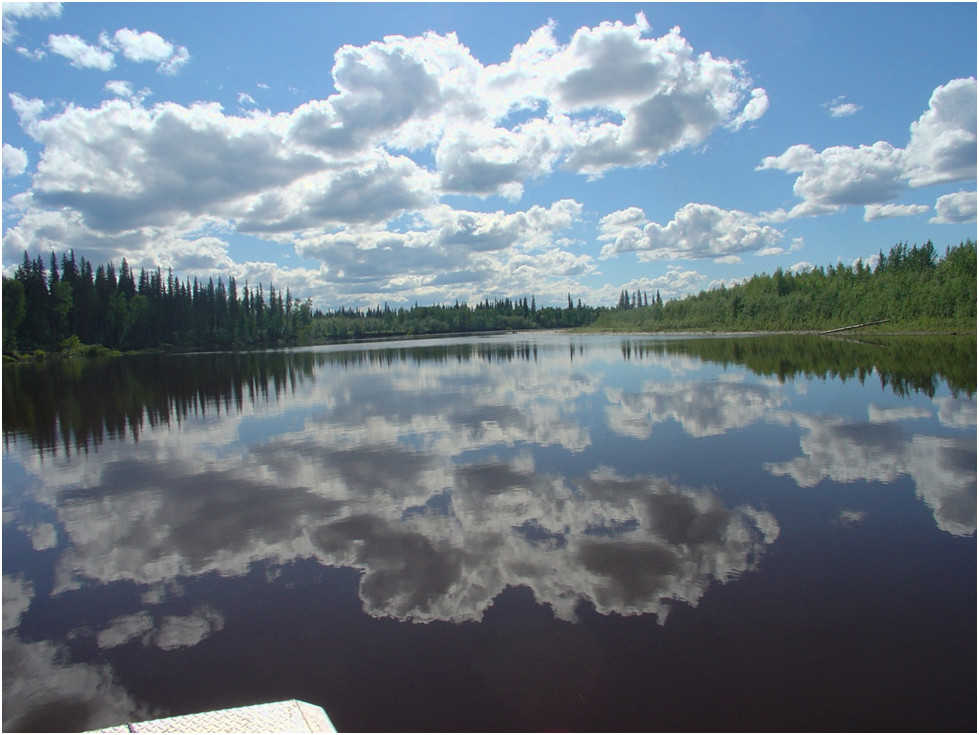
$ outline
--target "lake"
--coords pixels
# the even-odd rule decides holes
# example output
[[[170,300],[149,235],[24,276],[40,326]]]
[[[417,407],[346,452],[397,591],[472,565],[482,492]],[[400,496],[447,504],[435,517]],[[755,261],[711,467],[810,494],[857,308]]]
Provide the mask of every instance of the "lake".
[[[523,730],[976,730],[976,343],[975,338],[681,337],[523,333],[231,354],[145,356],[3,369],[3,730],[82,730],[130,721],[293,698],[321,705],[340,731]]]

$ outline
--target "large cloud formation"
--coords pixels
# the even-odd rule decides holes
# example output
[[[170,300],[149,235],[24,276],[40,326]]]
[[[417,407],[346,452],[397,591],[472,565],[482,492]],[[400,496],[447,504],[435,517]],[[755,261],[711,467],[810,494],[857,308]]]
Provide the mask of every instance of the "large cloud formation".
[[[640,260],[709,258],[730,262],[738,259],[741,254],[763,251],[774,246],[784,237],[780,231],[759,221],[758,217],[736,210],[727,210],[708,204],[690,203],[678,210],[671,221],[664,225],[648,221],[643,210],[633,207],[606,215],[600,222],[599,240],[606,242],[601,251],[601,257],[605,258],[625,252],[637,251]]]
[[[837,212],[847,206],[860,205],[868,207],[866,219],[871,220],[883,216],[918,214],[921,210],[893,210],[883,215],[878,207],[895,199],[910,187],[914,188],[975,179],[977,150],[976,78],[953,79],[933,91],[926,111],[910,125],[910,135],[906,148],[898,148],[884,141],[858,146],[833,146],[818,152],[807,144],[793,145],[781,154],[765,157],[756,170],[779,170],[798,175],[792,189],[802,201],[787,212],[783,210],[767,213],[767,218],[772,221]],[[937,221],[946,221],[940,214]]]
[[[19,148],[4,143],[2,147],[2,158],[3,171],[5,175],[18,176],[22,174],[26,171],[28,164],[28,157],[25,151]]]
[[[55,242],[99,262],[127,257],[131,264],[164,267],[175,260],[171,247],[219,232],[248,233],[275,248],[295,245],[296,254],[319,261],[331,280],[313,279],[302,292],[319,289],[320,299],[368,300],[384,294],[389,300],[472,298],[524,287],[509,278],[522,267],[536,279],[542,302],[562,298],[573,275],[594,268],[560,232],[574,224],[536,226],[533,212],[563,207],[557,202],[488,216],[449,208],[444,195],[500,196],[517,203],[527,181],[563,170],[594,177],[619,167],[647,166],[672,153],[700,145],[716,130],[734,131],[761,117],[769,107],[765,90],[754,87],[742,63],[695,51],[676,28],[657,38],[641,12],[632,23],[607,23],[578,29],[566,44],[556,40],[554,23],[538,28],[500,64],[482,64],[454,34],[426,33],[418,37],[389,36],[362,46],[345,45],[336,51],[332,71],[335,93],[275,115],[252,108],[231,115],[215,103],[144,105],[145,96],[115,82],[105,88],[118,97],[93,108],[71,105],[58,111],[15,90],[9,95],[24,131],[41,147],[30,189],[13,202],[4,248],[42,252]],[[48,48],[77,66],[108,71],[118,59],[157,64],[160,72],[171,73],[189,58],[187,50],[151,31],[125,28],[101,35],[97,44],[66,34],[50,36]],[[400,279],[394,279],[376,249],[381,242],[399,255]],[[749,231],[724,248],[727,255],[744,247]],[[439,284],[431,279],[435,264],[451,268]],[[527,220],[525,239],[505,220]],[[279,267],[275,282],[302,281]],[[238,263],[233,276],[248,276],[250,265]],[[21,169],[13,154],[9,170]]]
[[[962,191],[944,195],[938,198],[935,205],[936,216],[929,221],[935,223],[962,223],[975,221],[977,214],[977,193],[973,191]]]

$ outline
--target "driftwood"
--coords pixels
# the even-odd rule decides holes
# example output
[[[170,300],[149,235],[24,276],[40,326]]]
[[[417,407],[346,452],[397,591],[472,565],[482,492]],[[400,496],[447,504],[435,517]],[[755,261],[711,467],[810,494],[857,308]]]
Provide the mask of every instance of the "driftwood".
[[[838,332],[850,330],[858,328],[880,324],[889,321],[887,318],[875,321],[842,327],[820,332],[821,335],[831,334]]]

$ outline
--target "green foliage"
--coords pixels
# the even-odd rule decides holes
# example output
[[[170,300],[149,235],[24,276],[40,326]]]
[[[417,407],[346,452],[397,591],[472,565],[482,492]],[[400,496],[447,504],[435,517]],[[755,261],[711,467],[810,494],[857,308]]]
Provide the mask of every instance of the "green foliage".
[[[60,263],[52,252],[48,270],[39,256],[32,261],[26,253],[13,279],[3,278],[3,353],[64,351],[65,340],[76,340],[67,351],[73,354],[91,354],[93,344],[113,349],[135,350],[165,346],[199,349],[278,346],[297,343],[299,334],[312,320],[311,301],[299,302],[269,286],[267,295],[261,283],[254,294],[245,286],[243,299],[238,300],[235,279],[200,284],[196,279],[182,283],[169,272],[165,282],[159,269],[150,273],[142,269],[137,277],[124,258],[117,274],[112,263],[95,268],[83,258],[76,262],[74,252],[63,254]]]
[[[64,339],[59,343],[59,347],[62,353],[71,354],[81,352],[83,346],[78,336],[74,334]]]
[[[896,245],[872,270],[859,263],[818,268],[794,274],[777,269],[773,275],[758,275],[738,286],[709,291],[665,303],[659,293],[621,291],[617,309],[585,306],[568,295],[567,307],[538,307],[535,298],[501,299],[489,302],[391,309],[387,304],[365,310],[340,308],[327,313],[313,311],[311,300],[299,301],[273,287],[239,288],[234,278],[183,282],[169,273],[140,271],[137,277],[124,258],[117,272],[112,263],[95,267],[69,250],[59,261],[52,252],[48,269],[40,256],[31,261],[27,252],[13,279],[3,277],[3,350],[5,354],[56,351],[64,340],[76,336],[81,345],[100,345],[114,350],[169,349],[231,349],[309,344],[366,338],[522,329],[580,327],[642,331],[689,329],[722,330],[778,330],[823,329],[883,319],[900,328],[976,328],[976,244],[968,240],[939,257],[930,241],[921,246]]]
[[[424,307],[416,305],[409,309],[391,309],[388,305],[362,310],[339,309],[328,314],[317,312],[309,326],[300,336],[301,342],[306,343],[397,336],[528,329],[545,329],[582,326],[591,323],[603,309],[583,305],[580,300],[576,306],[568,295],[569,308],[537,307],[535,298],[499,299],[491,303],[487,300],[472,306],[456,302],[453,306],[436,305]]]
[[[26,315],[26,301],[24,287],[21,282],[4,276],[2,280],[2,307],[3,353],[13,352],[17,345],[16,338],[17,332]]]
[[[286,346],[373,337],[583,326],[593,321],[600,309],[573,303],[570,293],[567,308],[538,307],[535,298],[505,299],[473,305],[462,304],[392,309],[388,305],[364,310],[343,308],[324,314],[313,310],[311,300],[300,301],[271,287],[239,288],[236,279],[181,282],[170,273],[140,271],[137,276],[124,258],[118,270],[110,263],[96,267],[68,252],[59,261],[52,253],[48,270],[40,257],[32,261],[27,254],[14,279],[4,279],[4,353],[35,350],[55,353],[66,339],[76,338],[79,345],[101,345],[112,349],[137,350],[157,348],[198,350]],[[87,354],[73,343],[72,353]]]
[[[688,329],[727,330],[785,330],[826,329],[888,318],[890,327],[919,328],[958,328],[976,330],[976,243],[970,240],[950,249],[940,259],[930,241],[919,247],[898,244],[886,255],[881,253],[879,262],[873,272],[859,261],[852,267],[841,264],[792,274],[777,269],[773,275],[757,275],[740,285],[708,291],[661,304],[658,297],[651,306],[635,307],[636,300],[623,291],[618,309],[600,314],[594,328],[645,331]]]

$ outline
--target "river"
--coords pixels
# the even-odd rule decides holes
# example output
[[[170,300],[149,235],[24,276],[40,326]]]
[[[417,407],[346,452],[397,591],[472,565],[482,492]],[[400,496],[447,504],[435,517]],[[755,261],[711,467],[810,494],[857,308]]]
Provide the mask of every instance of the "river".
[[[3,368],[3,730],[81,730],[158,717],[293,698],[323,706],[340,731],[649,730],[974,730],[976,726],[976,339],[972,338],[796,337],[694,338],[540,332],[234,354],[158,355]]]

